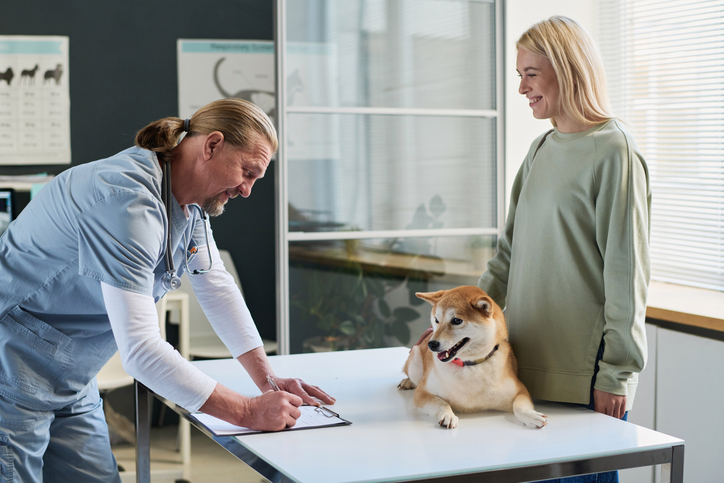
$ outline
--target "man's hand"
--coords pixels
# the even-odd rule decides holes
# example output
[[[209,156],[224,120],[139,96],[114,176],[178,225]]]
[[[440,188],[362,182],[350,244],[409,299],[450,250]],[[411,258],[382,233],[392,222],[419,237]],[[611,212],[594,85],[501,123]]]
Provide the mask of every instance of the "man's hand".
[[[252,398],[248,401],[248,410],[241,425],[252,429],[266,431],[279,431],[289,427],[293,427],[300,416],[301,412],[299,408],[302,404],[301,398],[287,392],[280,391],[276,392],[268,392],[256,397]]]
[[[320,401],[324,404],[331,405],[335,403],[335,399],[316,386],[308,384],[300,379],[294,378],[284,378],[274,377],[274,380],[281,390],[299,396],[303,401],[305,403],[312,406],[320,406]]]
[[[296,395],[281,391],[267,392],[259,396],[252,398],[247,397],[235,392],[223,385],[217,383],[211,395],[201,407],[200,411],[236,425],[264,431],[277,431],[294,426],[301,413],[299,408],[302,404],[302,399]]]
[[[617,395],[610,393],[594,389],[594,410],[597,412],[620,419],[624,416],[626,409],[626,396]]]
[[[252,378],[259,389],[265,393],[273,389],[268,382],[267,377],[272,377],[281,392],[286,392],[301,397],[304,403],[314,406],[320,406],[320,401],[324,404],[333,404],[336,400],[316,386],[307,384],[300,379],[276,377],[268,358],[264,352],[263,347],[257,347],[237,357],[237,360],[241,363]]]

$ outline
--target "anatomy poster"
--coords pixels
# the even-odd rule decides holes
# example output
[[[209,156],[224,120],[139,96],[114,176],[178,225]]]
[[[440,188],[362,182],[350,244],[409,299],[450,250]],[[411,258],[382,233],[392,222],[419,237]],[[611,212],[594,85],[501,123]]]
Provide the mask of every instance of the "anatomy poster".
[[[276,119],[274,42],[269,41],[201,40],[177,39],[178,69],[179,117],[184,118],[190,117],[201,107],[217,99],[234,97],[249,100],[264,110],[275,123]],[[290,159],[328,159],[338,155],[329,151],[336,145],[339,117],[315,113],[313,108],[338,106],[334,80],[337,70],[335,51],[330,43],[288,43],[286,52],[287,92],[286,100],[288,109],[287,144]]]
[[[274,45],[272,41],[194,40],[179,39],[177,43],[178,67],[179,117],[184,118],[190,117],[201,107],[216,99],[233,97],[245,99],[254,103],[265,111],[270,117],[274,117],[275,95]]]
[[[0,165],[69,164],[71,160],[70,145],[70,109],[68,63],[68,37],[54,36],[0,36]]]

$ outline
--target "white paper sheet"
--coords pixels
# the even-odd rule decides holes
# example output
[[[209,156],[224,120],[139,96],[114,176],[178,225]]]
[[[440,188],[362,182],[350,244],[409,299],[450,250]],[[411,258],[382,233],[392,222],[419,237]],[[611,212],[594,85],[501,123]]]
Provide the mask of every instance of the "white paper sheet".
[[[311,429],[316,428],[351,424],[350,422],[339,417],[339,415],[325,407],[318,408],[313,406],[300,406],[301,415],[294,426],[285,430]],[[217,436],[232,436],[257,433],[260,433],[264,431],[253,430],[245,427],[237,426],[207,414],[201,413],[194,413],[189,416],[194,419],[204,426]]]

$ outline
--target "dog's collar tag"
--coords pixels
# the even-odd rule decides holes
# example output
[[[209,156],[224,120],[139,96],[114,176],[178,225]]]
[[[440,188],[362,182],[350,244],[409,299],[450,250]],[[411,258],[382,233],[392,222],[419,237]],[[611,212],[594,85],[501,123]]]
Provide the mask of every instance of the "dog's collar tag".
[[[482,363],[486,361],[499,349],[499,345],[496,345],[491,352],[485,358],[469,361],[463,361],[458,358],[456,358],[450,362],[457,365],[461,367],[475,365]]]

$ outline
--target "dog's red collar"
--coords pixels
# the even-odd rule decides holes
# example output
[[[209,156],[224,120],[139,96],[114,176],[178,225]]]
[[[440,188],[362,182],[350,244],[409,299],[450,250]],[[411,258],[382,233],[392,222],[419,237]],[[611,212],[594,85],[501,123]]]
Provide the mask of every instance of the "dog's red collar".
[[[456,358],[450,362],[457,365],[461,367],[475,365],[482,363],[486,361],[499,349],[499,345],[496,345],[493,349],[488,355],[483,358],[475,360],[469,361],[462,361],[460,358]]]

